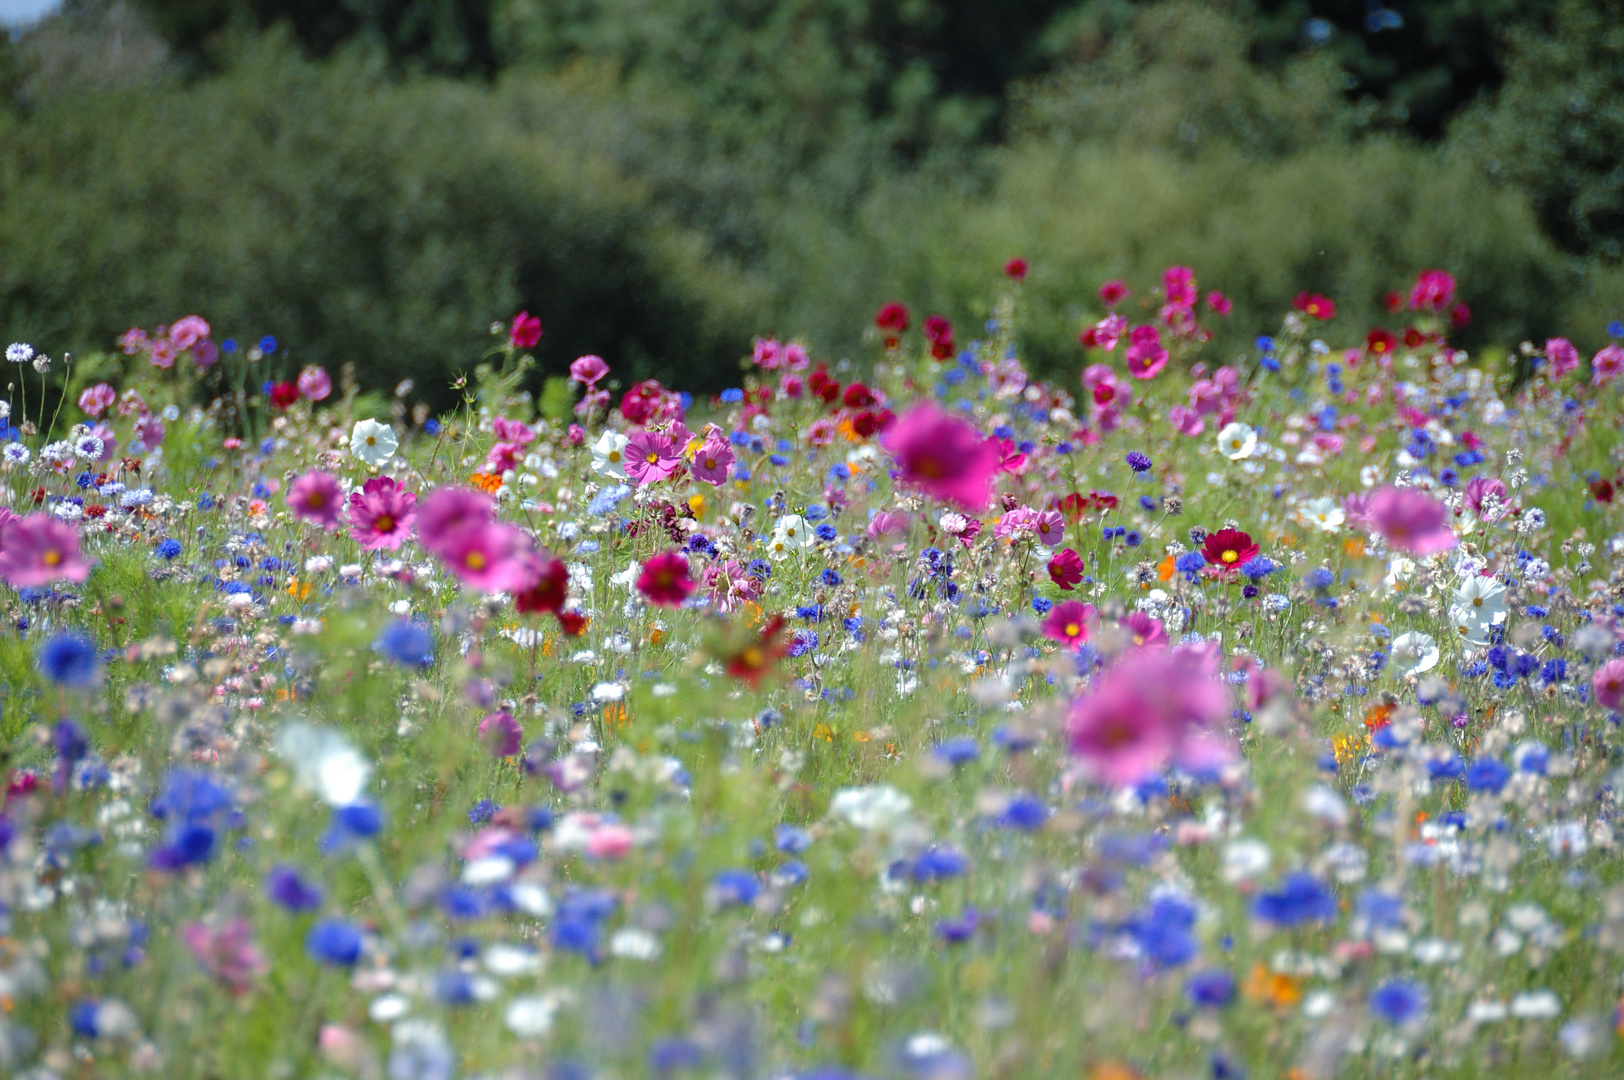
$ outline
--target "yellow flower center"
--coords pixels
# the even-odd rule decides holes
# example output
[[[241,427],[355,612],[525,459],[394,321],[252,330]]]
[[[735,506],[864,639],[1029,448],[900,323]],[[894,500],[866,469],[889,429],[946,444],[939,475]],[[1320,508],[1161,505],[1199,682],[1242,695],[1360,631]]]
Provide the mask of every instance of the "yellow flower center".
[[[1224,563],[1234,563],[1239,557],[1238,552],[1231,550],[1227,550],[1222,553],[1221,558]]]
[[[467,554],[465,558],[465,567],[476,571],[485,568],[487,560],[484,554],[478,551],[474,551]]]
[[[46,551],[42,557],[42,562],[47,566],[53,567],[59,565],[63,560],[62,554],[54,549]]]
[[[619,463],[621,459],[621,453],[617,450],[610,450],[607,456],[608,461],[612,463]]]
[[[1068,637],[1076,637],[1080,632],[1080,624],[1073,622],[1065,625],[1065,635]]]
[[[648,464],[656,464],[659,459],[657,453],[651,452],[646,455],[645,460]]]
[[[378,516],[374,521],[374,530],[381,533],[385,533],[393,531],[396,523],[394,518],[387,514]]]

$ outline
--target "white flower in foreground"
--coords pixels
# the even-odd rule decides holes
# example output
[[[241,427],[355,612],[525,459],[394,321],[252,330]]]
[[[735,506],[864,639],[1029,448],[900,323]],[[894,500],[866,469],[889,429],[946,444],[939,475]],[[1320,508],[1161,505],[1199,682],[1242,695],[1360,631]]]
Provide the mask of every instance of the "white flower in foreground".
[[[902,821],[911,809],[911,798],[886,784],[863,787],[842,789],[835,794],[830,805],[830,812],[861,830],[868,831],[882,829]]]
[[[1221,453],[1231,460],[1244,460],[1252,456],[1256,449],[1258,440],[1255,430],[1247,424],[1233,421],[1218,433],[1218,446]]]
[[[1419,632],[1408,632],[1394,639],[1391,656],[1394,662],[1411,662],[1411,666],[1403,672],[1407,675],[1417,675],[1431,670],[1437,665],[1440,655],[1436,641],[1431,635]]]
[[[624,468],[624,452],[629,440],[626,436],[612,430],[605,430],[591,447],[593,472],[597,474],[619,480],[626,480]]]
[[[293,723],[283,729],[276,741],[277,751],[294,769],[297,782],[331,806],[341,807],[353,804],[360,798],[373,767],[355,747],[336,732],[304,723]]]
[[[1479,621],[1485,621],[1493,624],[1503,619],[1506,613],[1504,598],[1505,586],[1494,577],[1474,575],[1464,579],[1454,592],[1453,606],[1468,610]]]
[[[801,515],[785,514],[778,519],[767,542],[767,550],[769,557],[777,560],[802,551],[813,543],[813,533]]]
[[[398,439],[390,426],[373,419],[367,419],[355,423],[350,440],[350,451],[368,466],[375,467],[390,458],[398,447]]]
[[[1313,525],[1323,532],[1332,533],[1339,531],[1346,518],[1345,512],[1334,498],[1322,497],[1311,501],[1304,507],[1303,518],[1305,522]]]

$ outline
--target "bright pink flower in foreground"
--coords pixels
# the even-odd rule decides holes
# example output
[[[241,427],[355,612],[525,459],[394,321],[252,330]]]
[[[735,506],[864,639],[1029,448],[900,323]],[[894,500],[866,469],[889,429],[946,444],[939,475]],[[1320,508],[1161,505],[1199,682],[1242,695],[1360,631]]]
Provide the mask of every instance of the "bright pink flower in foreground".
[[[1208,728],[1230,714],[1229,694],[1199,659],[1159,650],[1137,649],[1128,654],[1120,665],[1105,672],[1088,692],[1074,702],[1067,727],[1071,751],[1094,778],[1110,784],[1134,784],[1149,778],[1173,760],[1194,767],[1209,767],[1223,759],[1222,744]]]
[[[682,466],[681,449],[669,435],[660,432],[642,431],[632,436],[624,450],[624,469],[629,481],[640,486],[671,478]]]
[[[510,346],[520,349],[530,349],[535,347],[543,333],[542,325],[538,317],[532,316],[526,311],[522,311],[512,319],[509,330]]]
[[[443,558],[453,536],[459,531],[489,523],[492,519],[494,507],[489,497],[473,490],[455,487],[441,487],[416,506],[416,527],[420,542],[425,549]]]
[[[907,518],[903,515],[888,511],[879,511],[874,514],[865,530],[868,536],[876,540],[888,535],[905,535],[908,528]]]
[[[1604,707],[1614,711],[1624,711],[1624,658],[1612,660],[1598,669],[1593,676],[1592,686],[1596,701]]]
[[[498,440],[513,443],[521,447],[528,445],[536,439],[536,433],[529,425],[521,421],[508,419],[504,417],[497,417],[493,422],[493,432]]]
[[[529,583],[532,576],[529,555],[533,548],[528,535],[513,526],[495,522],[487,522],[454,530],[445,538],[440,556],[454,575],[467,585],[487,593],[520,591]]]
[[[1442,504],[1419,490],[1388,487],[1373,493],[1370,502],[1370,514],[1374,530],[1385,538],[1390,547],[1416,555],[1426,555],[1453,549],[1458,541],[1447,523],[1450,511]]]
[[[79,408],[92,418],[97,418],[116,401],[116,392],[109,384],[102,382],[84,390],[78,400]]]
[[[609,373],[610,367],[601,356],[589,354],[580,357],[571,363],[569,371],[571,378],[589,387],[593,387]]]
[[[82,558],[75,528],[46,514],[32,514],[24,517],[14,517],[0,524],[0,579],[15,588],[38,587],[57,581],[84,582],[91,567]]]
[[[183,943],[203,968],[237,994],[246,993],[252,986],[253,979],[268,970],[268,964],[263,954],[254,942],[252,924],[244,918],[234,918],[219,924],[193,923],[183,927],[181,935]]]
[[[1162,346],[1159,331],[1153,326],[1146,325],[1133,328],[1129,336],[1129,343],[1125,357],[1130,374],[1137,379],[1145,380],[1155,377],[1165,366],[1168,360],[1167,350]]]
[[[511,714],[505,711],[499,711],[486,716],[478,726],[479,739],[494,756],[500,758],[513,756],[520,748],[523,736],[523,729]]]
[[[916,406],[896,422],[882,438],[882,444],[895,460],[901,481],[935,497],[975,512],[984,511],[992,497],[993,481],[1000,463],[997,452],[970,423],[945,415],[928,401]]]
[[[1616,344],[1610,344],[1598,352],[1593,359],[1592,386],[1600,386],[1624,372],[1624,348]]]
[[[690,470],[695,479],[714,485],[720,485],[726,481],[735,458],[725,436],[719,430],[706,438],[697,450],[690,465]]]
[[[391,477],[374,477],[367,481],[360,492],[350,493],[347,514],[350,535],[365,551],[396,550],[410,537],[416,514],[417,495],[406,490]]]
[[[1059,588],[1070,591],[1080,582],[1085,572],[1085,565],[1076,551],[1070,548],[1066,548],[1052,557],[1047,564],[1047,569],[1051,579]]]
[[[1129,635],[1134,646],[1139,647],[1155,648],[1167,645],[1168,639],[1162,621],[1143,612],[1134,611],[1121,621],[1120,625]]]
[[[297,390],[307,400],[314,402],[323,400],[331,394],[332,388],[331,378],[324,368],[314,365],[303,368],[296,381]]]
[[[1498,478],[1486,477],[1473,477],[1466,485],[1464,492],[1464,502],[1474,513],[1481,514],[1484,502],[1491,497],[1499,502],[1503,510],[1508,503],[1508,491],[1504,482]]]
[[[1094,606],[1075,600],[1066,600],[1054,605],[1042,625],[1043,632],[1046,636],[1063,644],[1074,652],[1087,642],[1096,613]]]
[[[286,503],[298,519],[312,522],[326,529],[337,529],[345,502],[344,494],[336,477],[322,470],[312,470],[295,479],[290,485],[286,496]]]
[[[658,606],[679,607],[695,589],[697,584],[692,577],[688,557],[677,551],[667,551],[653,556],[644,563],[636,583],[637,591],[650,603]]]

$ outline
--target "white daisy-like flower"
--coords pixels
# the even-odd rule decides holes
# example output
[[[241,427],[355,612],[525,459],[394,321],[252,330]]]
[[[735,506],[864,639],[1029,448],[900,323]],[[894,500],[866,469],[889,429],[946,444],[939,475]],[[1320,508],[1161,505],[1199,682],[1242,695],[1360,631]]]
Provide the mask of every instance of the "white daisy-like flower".
[[[1397,556],[1389,561],[1388,571],[1383,580],[1385,588],[1390,592],[1400,591],[1400,587],[1409,581],[1416,571],[1416,565],[1414,561],[1404,556]]]
[[[9,443],[2,452],[5,460],[9,463],[16,465],[26,464],[30,460],[31,452],[27,447],[20,443]]]
[[[1221,453],[1231,460],[1244,460],[1252,456],[1257,447],[1258,440],[1255,430],[1247,424],[1233,421],[1218,433],[1218,446]]]
[[[605,430],[591,447],[593,472],[597,474],[619,480],[626,480],[624,452],[629,440],[626,436],[612,430]]]
[[[814,538],[812,532],[803,518],[795,514],[785,514],[778,519],[767,541],[767,551],[769,558],[777,560],[797,554],[813,544]]]
[[[13,363],[26,363],[34,358],[35,352],[31,345],[24,343],[13,343],[6,348],[6,359]]]
[[[1326,496],[1311,501],[1303,508],[1302,517],[1305,522],[1313,525],[1323,532],[1332,533],[1339,531],[1346,519],[1345,512],[1333,497]]]
[[[1492,631],[1506,620],[1506,611],[1502,608],[1484,614],[1485,609],[1452,606],[1449,613],[1450,621],[1457,638],[1471,648],[1483,648],[1488,646]]]
[[[1392,645],[1391,657],[1396,662],[1410,662],[1411,666],[1402,673],[1407,676],[1420,674],[1432,670],[1438,663],[1440,654],[1436,641],[1431,635],[1420,632],[1407,632],[1394,639]]]
[[[1453,596],[1453,606],[1466,609],[1479,621],[1496,622],[1504,618],[1506,611],[1504,599],[1505,586],[1492,576],[1473,575],[1465,578],[1455,590]]]
[[[372,419],[367,419],[355,423],[349,445],[352,453],[370,467],[376,467],[389,459],[398,447],[398,439],[391,426]]]

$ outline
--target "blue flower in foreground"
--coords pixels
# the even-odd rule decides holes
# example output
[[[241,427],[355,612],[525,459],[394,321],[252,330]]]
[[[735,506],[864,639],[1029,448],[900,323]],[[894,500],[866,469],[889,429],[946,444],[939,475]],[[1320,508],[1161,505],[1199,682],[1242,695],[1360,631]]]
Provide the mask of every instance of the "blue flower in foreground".
[[[181,554],[182,546],[179,541],[171,538],[162,541],[156,549],[156,554],[166,560],[172,560]]]
[[[266,894],[274,902],[294,912],[312,911],[321,905],[322,897],[320,889],[307,883],[295,868],[286,865],[274,867],[266,877]]]
[[[1372,1013],[1387,1023],[1401,1026],[1420,1019],[1424,1016],[1427,1006],[1427,996],[1425,990],[1418,984],[1404,980],[1391,980],[1380,985],[1370,996],[1369,1005]]]
[[[433,662],[433,642],[431,633],[425,626],[405,621],[396,621],[385,628],[376,641],[374,646],[391,660],[406,666],[427,666]]]
[[[1312,922],[1325,922],[1335,917],[1337,909],[1336,898],[1316,878],[1306,873],[1295,873],[1287,876],[1278,889],[1260,894],[1253,904],[1253,914],[1262,920],[1282,926],[1294,926]]]
[[[1234,998],[1236,985],[1233,975],[1223,969],[1215,969],[1198,972],[1190,976],[1185,985],[1185,996],[1195,1006],[1214,1008],[1225,1006]]]
[[[95,646],[87,637],[73,633],[60,633],[47,641],[39,653],[39,669],[52,681],[59,685],[74,687],[89,687],[96,683],[100,668]]]
[[[760,885],[754,874],[746,870],[730,869],[719,872],[711,883],[711,897],[718,906],[748,905],[754,902],[760,891]]]
[[[319,962],[340,966],[352,966],[359,960],[363,942],[363,936],[360,930],[346,921],[333,919],[318,922],[312,926],[306,938],[306,951]]]

